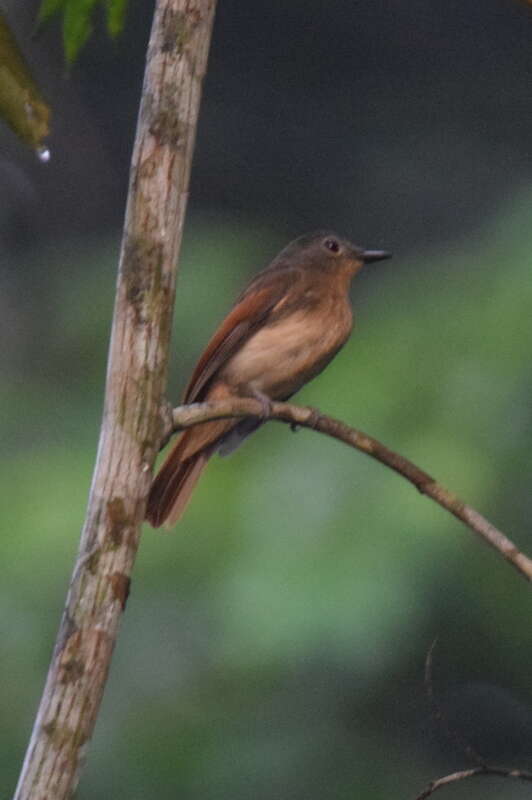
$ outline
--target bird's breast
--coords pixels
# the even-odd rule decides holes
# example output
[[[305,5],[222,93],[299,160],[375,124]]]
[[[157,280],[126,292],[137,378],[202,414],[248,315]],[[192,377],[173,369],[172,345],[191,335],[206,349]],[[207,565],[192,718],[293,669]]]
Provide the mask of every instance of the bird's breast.
[[[247,393],[254,390],[265,394],[275,400],[290,396],[304,384],[324,369],[348,338],[352,327],[352,314],[348,299],[341,297],[315,307],[291,312],[274,323],[264,326],[254,333],[231,358],[220,373],[220,378],[240,393]]]

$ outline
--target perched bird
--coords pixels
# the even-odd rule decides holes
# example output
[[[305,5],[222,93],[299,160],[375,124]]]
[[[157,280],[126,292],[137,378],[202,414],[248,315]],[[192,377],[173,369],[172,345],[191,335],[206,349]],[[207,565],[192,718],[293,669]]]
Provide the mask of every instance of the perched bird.
[[[330,232],[318,232],[301,236],[283,249],[273,262],[255,277],[237,299],[233,308],[215,332],[198,362],[183,396],[183,403],[223,400],[232,397],[254,397],[261,401],[266,411],[271,400],[286,400],[325,368],[349,337],[353,323],[349,292],[351,279],[365,264],[388,258],[390,254],[384,251],[365,250]],[[229,453],[262,424],[262,419],[223,419],[200,424],[183,432],[155,478],[148,498],[146,518],[155,527],[173,524],[182,516],[194,487],[211,456],[218,450],[222,456]]]

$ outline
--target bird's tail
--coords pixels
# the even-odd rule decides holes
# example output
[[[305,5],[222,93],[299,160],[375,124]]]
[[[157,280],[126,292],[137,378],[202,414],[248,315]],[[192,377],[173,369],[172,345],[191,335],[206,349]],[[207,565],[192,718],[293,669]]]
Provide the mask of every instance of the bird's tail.
[[[234,420],[222,420],[200,424],[182,434],[153,481],[147,503],[146,518],[155,529],[164,524],[169,527],[177,522],[183,514],[196,484],[209,459],[216,450],[222,437],[229,432],[235,424]]]

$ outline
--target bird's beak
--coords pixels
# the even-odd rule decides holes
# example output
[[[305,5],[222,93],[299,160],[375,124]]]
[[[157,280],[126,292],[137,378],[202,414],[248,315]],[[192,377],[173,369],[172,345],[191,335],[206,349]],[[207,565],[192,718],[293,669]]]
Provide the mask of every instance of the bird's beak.
[[[392,254],[390,252],[378,250],[364,250],[361,254],[362,261],[366,264],[390,258]]]

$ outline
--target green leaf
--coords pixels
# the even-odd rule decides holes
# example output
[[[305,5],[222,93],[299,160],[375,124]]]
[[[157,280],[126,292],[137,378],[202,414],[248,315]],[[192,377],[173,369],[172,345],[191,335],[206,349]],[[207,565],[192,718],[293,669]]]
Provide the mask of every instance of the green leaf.
[[[43,139],[49,134],[49,124],[50,108],[44,101],[26,63],[23,55],[11,31],[4,15],[0,12],[0,115],[20,138],[36,150],[43,147]]]
[[[60,11],[64,9],[66,0],[42,0],[38,13],[37,20],[37,28],[49,21],[49,19]]]
[[[106,27],[110,38],[115,38],[123,31],[128,4],[128,0],[42,0],[37,17],[37,29],[48,21],[55,15],[63,13],[63,40],[66,60],[69,65],[74,62],[93,31],[93,16],[96,5],[105,4]]]
[[[66,5],[64,10],[63,25],[63,39],[66,59],[68,64],[72,64],[75,60],[91,34],[93,29],[92,20],[93,12],[98,0],[66,0]]]
[[[106,19],[107,28],[109,35],[113,38],[117,37],[122,31],[124,27],[126,12],[127,10],[128,0],[107,0]]]

